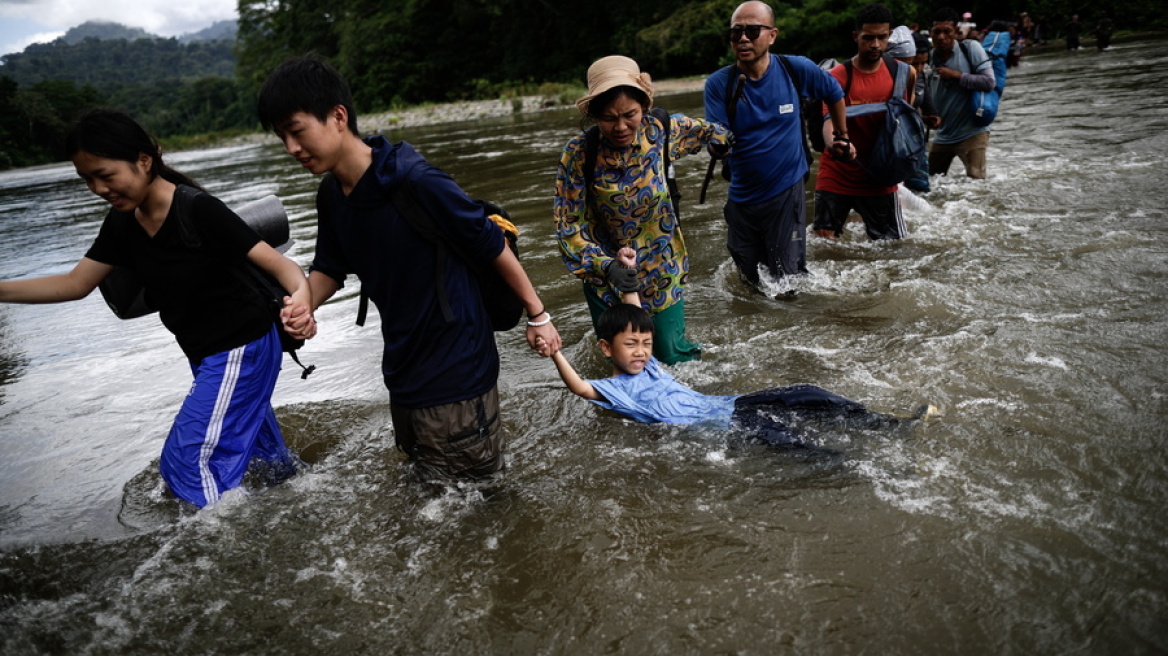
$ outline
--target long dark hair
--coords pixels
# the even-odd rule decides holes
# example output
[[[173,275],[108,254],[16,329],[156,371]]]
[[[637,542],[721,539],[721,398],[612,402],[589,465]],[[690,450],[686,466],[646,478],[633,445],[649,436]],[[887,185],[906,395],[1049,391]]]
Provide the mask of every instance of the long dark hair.
[[[160,146],[139,123],[123,112],[105,109],[93,109],[81,116],[68,132],[65,143],[67,155],[71,158],[79,152],[84,151],[100,157],[136,163],[143,152],[151,157],[150,180],[160,177],[175,184],[182,184],[202,189],[193,179],[163,163]]]

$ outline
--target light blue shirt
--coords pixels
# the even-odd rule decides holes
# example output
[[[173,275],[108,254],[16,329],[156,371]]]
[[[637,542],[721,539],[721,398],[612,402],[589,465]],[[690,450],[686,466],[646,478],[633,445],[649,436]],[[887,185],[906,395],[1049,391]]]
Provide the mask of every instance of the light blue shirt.
[[[708,423],[717,428],[728,429],[735,406],[735,400],[742,395],[718,396],[701,394],[677,382],[671,374],[661,368],[660,363],[651,357],[644,370],[638,374],[621,374],[610,378],[588,381],[606,400],[592,402],[598,405],[644,423],[659,423],[682,424]]]

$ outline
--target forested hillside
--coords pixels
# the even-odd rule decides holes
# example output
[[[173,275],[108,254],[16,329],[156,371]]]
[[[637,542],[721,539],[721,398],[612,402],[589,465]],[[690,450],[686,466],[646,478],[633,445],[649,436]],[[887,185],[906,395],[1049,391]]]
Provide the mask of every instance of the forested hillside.
[[[234,52],[234,23],[216,24],[202,34],[229,38],[206,39],[193,34],[180,38],[161,38],[120,24],[99,22],[80,25],[51,43],[31,45],[22,52],[0,56],[0,169],[61,159],[60,140],[70,121],[82,110],[97,105],[126,109],[159,135],[195,134],[234,128],[254,127],[253,100],[237,82]]]
[[[537,0],[238,0],[238,31],[234,40],[141,38],[140,31],[104,23],[84,25],[60,40],[0,58],[0,168],[59,159],[61,134],[79,110],[97,103],[130,111],[160,137],[259,127],[254,115],[254,95],[268,72],[286,56],[313,51],[332,60],[351,82],[358,111],[367,112],[408,104],[497,96],[550,81],[581,84],[588,64],[600,56],[617,53],[633,56],[656,78],[705,74],[730,61],[724,30],[739,0],[598,0],[585,3]],[[777,51],[819,58],[844,56],[855,49],[851,37],[853,17],[868,0],[795,0],[778,4],[776,23],[781,30]],[[1118,30],[1163,30],[1168,20],[1158,0],[1132,0],[1121,5],[1053,0],[983,0],[954,5],[960,11],[971,11],[980,25],[995,19],[1014,20],[1022,10],[1047,21],[1056,32],[1077,12],[1088,30],[1108,11]],[[938,4],[915,0],[887,1],[899,23],[927,25]],[[208,34],[234,34],[220,26]]]

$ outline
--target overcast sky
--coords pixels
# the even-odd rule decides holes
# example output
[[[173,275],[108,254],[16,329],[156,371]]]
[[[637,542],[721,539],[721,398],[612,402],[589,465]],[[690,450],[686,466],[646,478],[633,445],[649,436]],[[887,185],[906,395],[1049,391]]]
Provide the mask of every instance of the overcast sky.
[[[236,0],[0,0],[0,55],[21,51],[32,43],[50,41],[62,35],[69,29],[90,20],[109,21],[140,28],[157,35],[169,37],[200,30],[217,21],[236,18]]]

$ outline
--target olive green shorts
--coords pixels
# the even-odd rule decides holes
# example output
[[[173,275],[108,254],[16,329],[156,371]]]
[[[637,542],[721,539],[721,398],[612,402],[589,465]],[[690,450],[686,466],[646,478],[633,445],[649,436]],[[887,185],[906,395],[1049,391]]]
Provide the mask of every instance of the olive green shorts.
[[[427,481],[446,479],[485,479],[504,469],[504,437],[501,425],[497,385],[481,396],[454,403],[419,409],[390,405],[397,447],[409,457],[419,479]]]

